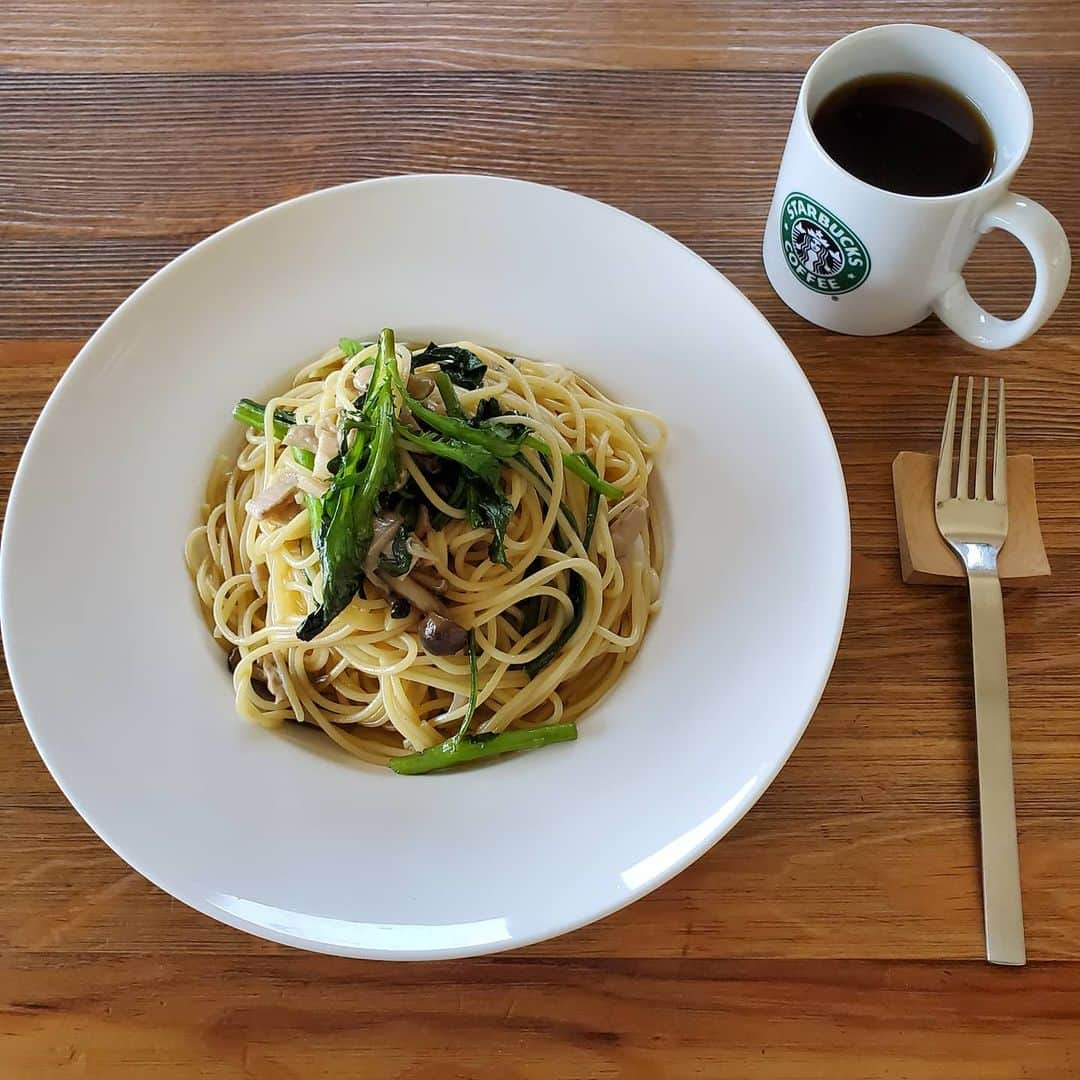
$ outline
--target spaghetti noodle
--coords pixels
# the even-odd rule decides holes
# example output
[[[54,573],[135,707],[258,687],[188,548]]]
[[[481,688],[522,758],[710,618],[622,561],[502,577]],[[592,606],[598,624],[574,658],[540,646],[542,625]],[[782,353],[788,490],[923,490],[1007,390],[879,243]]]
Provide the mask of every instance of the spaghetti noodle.
[[[250,425],[236,459],[220,462],[209,481],[201,525],[189,535],[185,554],[210,630],[229,656],[238,713],[270,728],[291,720],[316,725],[339,746],[367,763],[384,764],[468,737],[480,757],[492,733],[529,732],[574,721],[606,694],[638,651],[657,601],[665,548],[649,479],[667,431],[657,416],[613,402],[581,375],[556,364],[513,358],[469,342],[410,350],[386,331],[378,344],[344,340],[298,373],[291,388],[263,405],[242,402],[235,414]],[[352,523],[356,534],[338,543],[342,520]],[[541,744],[524,735],[498,748]],[[342,595],[341,611],[328,610],[334,590]]]

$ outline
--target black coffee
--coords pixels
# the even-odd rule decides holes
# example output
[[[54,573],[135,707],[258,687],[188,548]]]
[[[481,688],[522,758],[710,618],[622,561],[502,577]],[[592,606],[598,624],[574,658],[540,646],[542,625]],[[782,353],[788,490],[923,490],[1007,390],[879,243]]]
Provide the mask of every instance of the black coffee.
[[[814,133],[825,150],[842,168],[869,184],[888,191],[917,196],[939,196],[975,189],[987,180],[993,168],[995,153],[993,136],[981,112],[973,103],[942,82],[919,76],[899,73],[864,76],[842,85],[827,96],[811,118]]]

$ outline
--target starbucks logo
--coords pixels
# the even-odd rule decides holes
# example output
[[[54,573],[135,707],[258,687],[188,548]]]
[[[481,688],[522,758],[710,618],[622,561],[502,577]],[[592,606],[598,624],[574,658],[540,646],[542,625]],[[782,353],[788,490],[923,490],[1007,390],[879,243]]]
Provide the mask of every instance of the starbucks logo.
[[[804,268],[811,274],[833,277],[844,267],[844,255],[838,244],[818,226],[804,218],[796,218],[791,228],[791,241],[797,255]]]
[[[854,290],[866,280],[870,271],[869,254],[860,239],[838,218],[815,200],[799,192],[792,192],[784,202],[780,219],[782,248],[789,267],[794,275],[807,287],[819,293],[837,295]]]

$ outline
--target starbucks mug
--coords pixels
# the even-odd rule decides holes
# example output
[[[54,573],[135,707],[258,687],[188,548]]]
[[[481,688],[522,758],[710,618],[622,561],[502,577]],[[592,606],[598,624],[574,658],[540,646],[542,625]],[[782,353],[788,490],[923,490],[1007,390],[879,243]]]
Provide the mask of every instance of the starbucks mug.
[[[1014,72],[996,55],[970,38],[938,27],[895,23],[861,30],[834,43],[813,62],[803,82],[779,172],[764,239],[764,263],[772,288],[793,311],[819,326],[851,335],[883,335],[912,327],[932,312],[961,337],[982,348],[999,349],[1017,344],[1038,330],[1059,304],[1069,278],[1071,262],[1067,238],[1058,221],[1039,204],[1008,189],[1027,152],[1032,134],[1032,111],[1026,92]],[[929,197],[898,194],[872,186],[844,170],[821,148],[810,122],[820,103],[841,84],[870,74],[907,73],[939,80],[974,102],[985,118],[995,141],[995,161],[989,178],[976,189]],[[1013,320],[999,319],[985,310],[970,297],[961,272],[982,235],[992,229],[1008,230],[1027,248],[1035,268],[1035,289],[1025,312]]]

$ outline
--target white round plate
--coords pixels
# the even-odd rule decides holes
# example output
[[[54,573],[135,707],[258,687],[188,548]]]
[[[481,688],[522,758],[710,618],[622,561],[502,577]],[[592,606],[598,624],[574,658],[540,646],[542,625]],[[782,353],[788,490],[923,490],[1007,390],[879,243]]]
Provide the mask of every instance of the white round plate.
[[[849,530],[843,478],[830,432],[810,386],[780,338],[726,278],[668,236],[615,208],[556,189],[493,177],[427,175],[363,182],[314,193],[255,214],[200,243],[144,283],[99,329],[64,376],[35,427],[18,471],[3,537],[0,610],[12,681],[35,745],[69,800],[108,845],[156,885],[209,916],[274,941],[330,953],[376,958],[425,959],[482,954],[536,942],[600,918],[662,884],[721,838],[760,796],[794,748],[824,688],[841,631],[849,573]],[[340,336],[373,336],[385,324],[405,339],[472,340],[576,368],[620,400],[655,411],[671,424],[670,446],[659,464],[671,555],[662,581],[662,606],[637,659],[607,698],[581,721],[579,741],[504,759],[489,768],[405,778],[250,724],[234,715],[230,677],[201,620],[182,556],[215,452],[241,442],[229,412],[237,398],[265,395]]]

